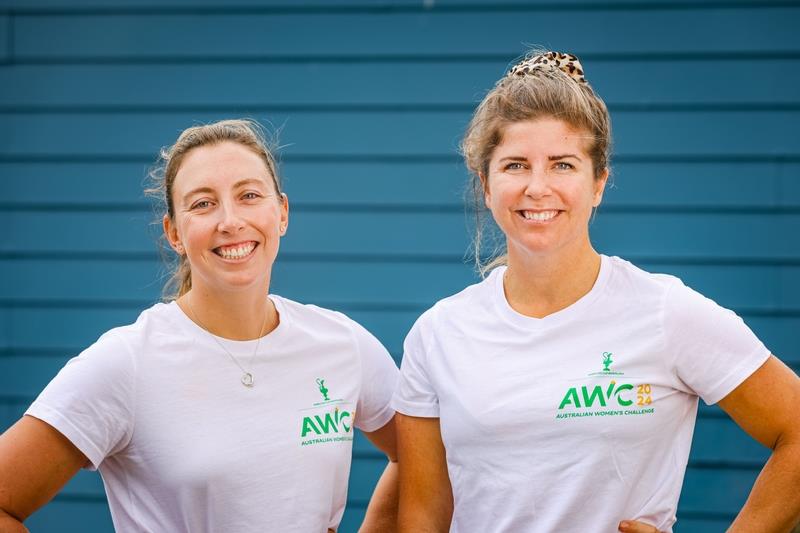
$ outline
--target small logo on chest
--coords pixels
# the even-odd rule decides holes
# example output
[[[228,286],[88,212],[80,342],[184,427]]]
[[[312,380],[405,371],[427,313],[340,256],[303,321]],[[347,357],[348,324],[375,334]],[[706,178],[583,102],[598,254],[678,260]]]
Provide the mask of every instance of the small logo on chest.
[[[561,419],[582,417],[625,416],[653,414],[655,408],[649,407],[652,403],[652,386],[648,383],[625,383],[617,381],[619,376],[625,376],[624,372],[613,371],[612,366],[615,362],[613,352],[604,351],[601,356],[602,370],[586,374],[594,383],[587,385],[569,387],[564,394],[558,406],[556,418]],[[597,383],[599,377],[601,382],[605,378],[612,378],[606,383]]]
[[[355,410],[349,407],[350,403],[340,399],[329,399],[330,389],[326,386],[324,378],[318,378],[314,381],[323,400],[319,402],[314,402],[311,407],[301,410],[302,415],[300,431],[301,446],[306,446],[337,442],[349,441],[353,440],[352,424],[355,417]]]

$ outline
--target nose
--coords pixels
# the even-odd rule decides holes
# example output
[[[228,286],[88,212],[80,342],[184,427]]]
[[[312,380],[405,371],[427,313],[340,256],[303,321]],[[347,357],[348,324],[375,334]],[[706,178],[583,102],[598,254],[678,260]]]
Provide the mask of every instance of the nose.
[[[549,192],[550,188],[545,170],[532,168],[528,176],[528,177],[525,189],[525,195],[532,198],[540,198],[546,196]]]
[[[221,217],[218,223],[218,231],[225,233],[235,233],[244,228],[244,221],[236,207],[236,206],[229,203],[223,203],[219,211]]]

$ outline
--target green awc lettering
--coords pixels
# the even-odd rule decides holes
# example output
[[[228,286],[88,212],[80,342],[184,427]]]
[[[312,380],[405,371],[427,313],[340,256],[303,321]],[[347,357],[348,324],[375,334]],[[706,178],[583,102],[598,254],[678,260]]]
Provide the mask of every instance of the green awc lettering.
[[[628,400],[622,397],[620,394],[622,391],[633,390],[633,384],[623,384],[617,389],[616,393],[618,403],[623,406],[630,406],[633,402],[632,400]]]
[[[577,392],[574,387],[568,390],[566,394],[559,407],[559,409],[563,409],[567,405],[571,404],[578,408],[581,407]]]
[[[318,435],[327,435],[333,433],[339,433],[341,429],[345,433],[351,432],[351,425],[349,422],[355,414],[337,409],[333,412],[322,415],[307,416],[303,418],[301,430],[301,437],[305,437],[312,432]]]
[[[320,433],[319,429],[315,425],[313,421],[310,417],[304,417],[302,427],[301,433],[301,437],[305,437],[310,431],[314,431],[318,436]]]
[[[584,386],[580,387],[580,396],[577,388],[573,387],[569,388],[565,394],[559,406],[559,411],[570,405],[577,409],[593,407],[598,402],[599,406],[606,407],[608,402],[615,398],[618,404],[622,406],[629,406],[634,402],[622,395],[623,392],[632,391],[635,387],[631,384],[623,384],[618,386],[615,391],[616,382],[612,381],[604,391],[602,385],[597,385],[591,388]],[[581,403],[581,397],[583,400],[583,406]]]
[[[317,415],[314,417],[318,425],[323,433],[327,434],[331,432],[331,430],[338,433],[338,429],[336,424],[331,413],[326,413],[322,419]]]
[[[603,395],[603,391],[601,386],[597,385],[592,389],[592,393],[589,395],[587,395],[587,387],[582,387],[582,393],[585,407],[590,407],[594,404],[595,400],[599,400],[600,406],[606,407],[606,403],[605,399]]]
[[[350,419],[351,416],[349,412],[344,411],[340,411],[338,416],[339,420],[340,423],[345,432],[350,432],[352,426],[346,423],[345,422],[345,418]]]

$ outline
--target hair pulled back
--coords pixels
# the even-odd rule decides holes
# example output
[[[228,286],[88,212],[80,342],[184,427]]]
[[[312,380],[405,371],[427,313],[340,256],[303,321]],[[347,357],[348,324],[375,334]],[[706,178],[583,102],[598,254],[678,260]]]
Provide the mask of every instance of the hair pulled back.
[[[497,246],[488,259],[482,258],[481,249],[485,231],[484,197],[489,177],[489,164],[494,151],[502,143],[504,130],[510,124],[544,118],[555,118],[589,134],[586,150],[592,161],[595,178],[599,179],[610,166],[611,122],[606,105],[586,81],[579,61],[574,55],[536,50],[529,53],[495,84],[478,106],[469,124],[461,144],[461,150],[467,167],[471,173],[470,188],[474,201],[476,224],[473,248],[475,264],[481,275],[506,262],[504,246]]]
[[[186,155],[193,150],[205,146],[211,146],[224,142],[233,142],[248,148],[262,159],[273,181],[275,189],[279,196],[282,192],[275,157],[259,123],[249,119],[229,119],[208,124],[190,127],[184,130],[172,146],[162,148],[157,163],[150,173],[153,187],[146,190],[147,194],[155,198],[159,205],[158,223],[166,214],[174,223],[175,210],[172,193],[176,176]],[[191,270],[188,261],[183,254],[169,261],[171,273],[162,293],[169,299],[176,298],[191,290]],[[174,252],[167,244],[162,247],[167,257],[171,257]]]

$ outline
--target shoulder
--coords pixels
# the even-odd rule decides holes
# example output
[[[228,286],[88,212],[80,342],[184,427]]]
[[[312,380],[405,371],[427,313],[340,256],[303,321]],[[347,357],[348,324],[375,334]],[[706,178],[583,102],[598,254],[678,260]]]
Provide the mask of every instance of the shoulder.
[[[662,273],[655,273],[647,271],[622,258],[613,256],[606,258],[610,266],[609,289],[609,295],[616,298],[621,298],[649,306],[662,304],[667,295],[676,290],[689,290],[679,278],[673,275]]]
[[[173,336],[179,325],[179,321],[177,304],[173,303],[158,303],[141,312],[133,323],[113,328],[102,334],[95,344],[125,346],[129,349],[137,352],[146,344],[157,340],[161,336],[166,335]]]
[[[453,321],[465,324],[475,320],[482,321],[481,314],[491,309],[494,304],[494,297],[493,293],[496,289],[496,285],[505,271],[505,267],[498,267],[490,272],[484,279],[468,286],[456,293],[439,300],[431,307],[421,314],[412,327],[411,333],[422,330],[433,331]]]
[[[342,312],[329,309],[312,304],[301,303],[275,294],[270,294],[270,297],[275,304],[282,320],[286,320],[296,327],[343,329],[351,329],[360,328],[361,326]]]
[[[374,336],[357,322],[341,312],[310,304],[304,304],[273,294],[269,294],[281,316],[281,321],[286,323],[287,327],[295,337],[299,336],[313,342],[329,344],[335,344],[340,342],[353,343],[360,346],[366,343],[378,343]]]
[[[704,324],[708,319],[730,314],[735,316],[733,312],[721,306],[716,302],[688,286],[679,278],[673,275],[647,272],[620,258],[614,257],[610,259],[613,265],[613,273],[609,298],[624,298],[630,305],[635,305],[641,308],[658,309],[661,317],[665,322],[677,324],[681,327],[695,327]]]

